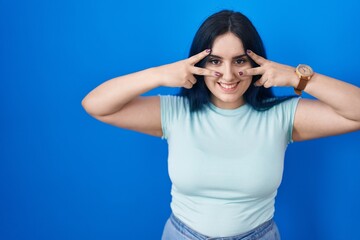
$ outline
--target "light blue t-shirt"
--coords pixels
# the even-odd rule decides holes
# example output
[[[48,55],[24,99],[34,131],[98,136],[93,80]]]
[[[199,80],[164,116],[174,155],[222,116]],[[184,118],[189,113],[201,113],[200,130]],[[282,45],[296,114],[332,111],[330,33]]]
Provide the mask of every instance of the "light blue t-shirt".
[[[200,233],[211,237],[232,236],[246,232],[258,226],[273,217],[275,197],[282,178],[285,151],[292,138],[292,133],[295,110],[298,102],[298,98],[291,99],[277,105],[266,111],[256,111],[250,105],[246,104],[236,109],[221,109],[212,104],[206,106],[204,110],[191,113],[186,98],[178,96],[160,96],[161,102],[161,117],[163,136],[168,141],[168,161],[169,175],[172,182],[171,192],[172,196],[171,208],[175,216],[193,229]]]

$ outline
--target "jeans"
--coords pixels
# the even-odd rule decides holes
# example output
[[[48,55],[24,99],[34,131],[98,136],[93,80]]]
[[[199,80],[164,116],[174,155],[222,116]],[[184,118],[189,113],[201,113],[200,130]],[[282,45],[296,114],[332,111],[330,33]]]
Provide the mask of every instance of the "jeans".
[[[162,236],[162,240],[280,240],[280,235],[277,227],[274,221],[270,220],[262,224],[254,229],[242,234],[230,237],[214,237],[214,238],[203,235],[197,232],[186,225],[177,218],[172,214],[166,223]]]

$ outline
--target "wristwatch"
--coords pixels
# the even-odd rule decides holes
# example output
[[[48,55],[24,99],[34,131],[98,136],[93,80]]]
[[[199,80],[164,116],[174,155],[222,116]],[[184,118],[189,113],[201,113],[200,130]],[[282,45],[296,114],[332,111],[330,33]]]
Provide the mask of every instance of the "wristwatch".
[[[305,64],[299,64],[296,68],[295,72],[299,78],[299,83],[297,87],[293,89],[296,91],[294,92],[298,95],[301,95],[307,84],[310,80],[312,77],[314,73],[312,68],[309,66]]]

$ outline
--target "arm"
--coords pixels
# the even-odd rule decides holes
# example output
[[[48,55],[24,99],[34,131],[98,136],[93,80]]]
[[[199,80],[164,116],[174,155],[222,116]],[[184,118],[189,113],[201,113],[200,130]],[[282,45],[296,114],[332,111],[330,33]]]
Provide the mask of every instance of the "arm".
[[[316,101],[303,99],[300,100],[295,116],[293,135],[293,140],[298,141],[340,134],[360,130],[360,88],[350,84],[316,73],[315,74],[306,86],[305,91],[319,100]]]
[[[299,141],[340,134],[360,130],[360,89],[353,85],[316,73],[306,86],[305,91],[316,98],[317,100],[300,99],[295,115],[293,133],[293,141]],[[297,87],[299,80],[295,72],[295,68],[269,61],[259,56],[252,52],[248,52],[249,56],[261,66],[259,67],[245,70],[244,74],[255,75],[263,75],[256,83],[257,86],[271,87],[272,86],[286,86]]]
[[[159,97],[140,97],[140,95],[150,90],[160,86],[191,88],[196,82],[196,80],[193,74],[202,75],[214,75],[216,72],[206,69],[193,66],[210,53],[209,49],[202,52],[187,59],[178,62],[144,70],[142,71],[119,77],[109,80],[100,85],[93,90],[83,99],[82,104],[86,111],[95,118],[99,120],[119,127],[133,130],[156,136],[162,136],[160,113],[160,102]]]

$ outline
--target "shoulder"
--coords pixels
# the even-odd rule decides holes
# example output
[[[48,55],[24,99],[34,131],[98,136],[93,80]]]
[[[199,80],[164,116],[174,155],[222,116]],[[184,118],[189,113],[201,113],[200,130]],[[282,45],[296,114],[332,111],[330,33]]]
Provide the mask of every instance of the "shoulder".
[[[179,111],[181,110],[188,111],[189,109],[189,103],[187,98],[182,96],[172,95],[160,95],[160,103],[161,111],[166,111],[175,110]]]
[[[188,101],[186,97],[174,95],[160,95],[160,106],[161,118],[164,124],[165,122],[170,123],[176,121],[189,115],[190,115],[190,110]]]
[[[183,96],[175,95],[159,95],[161,101],[171,102],[176,103],[182,103],[187,102],[187,98]]]
[[[185,124],[185,120],[189,118],[190,114],[189,105],[187,98],[182,96],[172,95],[160,95],[160,107],[161,121],[163,134],[163,138],[167,139],[176,128],[182,128],[183,124]]]
[[[287,143],[291,142],[294,123],[297,108],[300,98],[294,97],[285,100],[275,105],[268,110],[262,111],[253,110],[252,115],[253,122],[257,123],[257,130],[262,129],[262,127],[268,131],[275,133],[279,135],[283,136]]]
[[[275,105],[265,112],[269,112],[267,113],[278,115],[276,116],[283,115],[293,115],[295,112],[300,99],[299,97],[294,97],[285,100]]]

